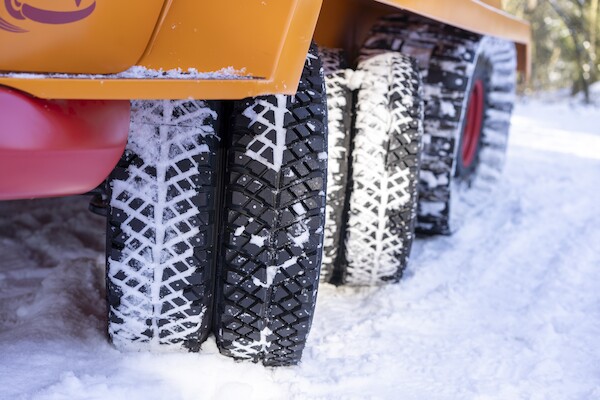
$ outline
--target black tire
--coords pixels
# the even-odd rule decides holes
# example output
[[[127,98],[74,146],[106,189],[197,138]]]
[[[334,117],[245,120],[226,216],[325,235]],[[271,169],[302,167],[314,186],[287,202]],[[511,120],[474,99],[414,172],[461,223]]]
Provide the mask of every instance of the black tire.
[[[357,98],[351,169],[349,211],[345,243],[346,275],[344,279],[345,283],[355,285],[374,285],[399,281],[406,264],[414,236],[417,202],[417,186],[423,128],[423,105],[421,91],[421,82],[416,62],[409,57],[396,52],[366,51],[361,56],[357,69],[361,77],[361,85],[357,94]]]
[[[248,359],[269,366],[292,365],[299,361],[310,329],[316,298],[321,260],[326,197],[327,149],[326,100],[323,73],[315,46],[311,46],[296,96],[273,95],[246,99],[234,103],[232,127],[227,157],[221,258],[218,266],[215,332],[219,349],[223,354],[239,359]]]
[[[351,72],[348,67],[343,51],[339,49],[320,48],[319,52],[324,70],[327,95],[328,125],[328,163],[326,221],[324,234],[323,257],[321,268],[321,282],[331,282],[334,275],[341,276],[340,264],[338,252],[344,228],[344,212],[347,186],[350,150],[353,95],[348,85]]]
[[[468,166],[464,164],[462,154],[466,129],[466,117],[462,121],[460,138],[456,156],[456,165],[452,188],[450,211],[450,229],[457,229],[472,214],[477,213],[486,202],[501,176],[507,149],[511,117],[515,98],[516,80],[516,51],[513,43],[490,37],[483,37],[479,44],[477,58],[467,93],[472,93],[476,82],[481,81],[483,89],[483,102],[482,125],[477,143],[473,160]]]
[[[384,18],[374,27],[372,35],[366,45],[370,49],[385,49],[404,52],[417,58],[423,78],[425,107],[425,128],[423,158],[420,175],[417,231],[427,234],[449,234],[457,228],[469,207],[481,203],[481,195],[493,186],[500,172],[505,151],[515,86],[515,56],[513,44],[497,39],[487,38],[412,14],[401,14]],[[485,106],[485,120],[477,160],[467,171],[459,165],[458,159],[466,109],[477,64],[487,65],[487,80],[501,82],[501,84],[491,83]],[[486,190],[470,190],[478,187]]]
[[[190,100],[186,101],[133,101],[132,106],[132,129],[125,153],[108,180],[107,287],[109,335],[117,348],[124,350],[157,350],[167,348],[180,348],[197,351],[210,332],[213,293],[216,233],[215,215],[217,179],[215,175],[219,138],[215,130],[217,116],[215,104]]]
[[[430,234],[450,234],[450,214],[451,184],[454,173],[454,163],[462,116],[466,95],[469,85],[469,77],[475,61],[480,36],[418,16],[410,14],[400,14],[386,17],[374,26],[371,36],[364,46],[370,49],[379,49],[397,51],[413,56],[419,60],[419,65],[423,80],[425,105],[424,144],[419,186],[419,202],[417,228],[419,232]]]

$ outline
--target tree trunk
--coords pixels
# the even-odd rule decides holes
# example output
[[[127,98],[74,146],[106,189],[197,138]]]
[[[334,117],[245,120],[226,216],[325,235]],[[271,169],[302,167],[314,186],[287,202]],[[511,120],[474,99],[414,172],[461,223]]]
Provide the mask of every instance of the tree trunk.
[[[598,24],[599,0],[591,0],[590,9],[590,15],[589,19],[590,27],[590,53],[592,73],[592,78],[594,82],[597,79],[600,72],[598,68],[600,64],[598,58],[598,32],[600,28]]]
[[[580,38],[580,33],[569,18],[558,4],[554,0],[550,0],[549,3],[556,13],[561,19],[569,31],[573,43],[576,56],[577,70],[579,82],[579,86],[575,81],[573,86],[576,90],[578,88],[584,93],[584,102],[589,105],[590,101],[589,87],[590,85],[589,78],[586,77],[584,66],[586,62],[585,59],[585,50],[582,46],[582,44],[585,39],[584,31]],[[579,90],[574,91],[578,92]]]

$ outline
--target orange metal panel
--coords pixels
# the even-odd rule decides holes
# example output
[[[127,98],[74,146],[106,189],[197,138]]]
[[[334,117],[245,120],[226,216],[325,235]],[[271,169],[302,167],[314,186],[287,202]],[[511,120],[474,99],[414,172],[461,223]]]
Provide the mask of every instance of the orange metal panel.
[[[320,20],[315,33],[317,42],[328,47],[344,47],[351,55],[354,50],[362,44],[371,26],[382,16],[396,12],[400,8],[438,21],[480,34],[500,37],[517,43],[519,62],[519,70],[528,73],[529,69],[529,45],[531,40],[529,24],[495,7],[501,5],[499,0],[449,0],[325,0]]]
[[[29,75],[25,78],[12,75],[0,76],[0,84],[15,88],[42,98],[67,99],[134,99],[179,98],[236,99],[263,94],[278,93],[293,94],[296,90],[303,66],[318,18],[322,0],[222,0],[218,2],[200,2],[196,0],[177,0],[172,3],[156,34],[156,39],[139,62],[146,67],[167,69],[178,67],[185,69],[191,67],[205,71],[212,71],[227,67],[244,68],[248,78],[223,80],[211,79],[126,79],[111,76],[97,76],[93,78],[77,75],[53,77]],[[210,22],[210,27],[200,25]],[[233,21],[224,24],[223,19]],[[216,35],[214,29],[221,29]],[[200,11],[207,13],[202,17]]]
[[[502,4],[502,0],[481,0],[481,1],[490,5],[496,8],[501,9],[503,8]]]
[[[167,70],[178,68],[185,70],[192,68],[202,71],[216,71],[230,66],[252,77],[272,77],[288,29],[298,2],[277,0],[263,1],[231,0],[208,1],[188,0],[178,0],[172,2],[161,25],[157,30],[155,38],[138,64],[149,68]]]
[[[413,12],[438,21],[480,34],[500,37],[517,43],[524,44],[530,43],[530,28],[529,24],[491,5],[495,1],[463,0],[442,1],[434,0],[377,0],[378,2]]]
[[[137,62],[146,48],[164,4],[164,0],[32,0],[4,0],[0,5],[0,48],[2,52],[0,59],[0,71],[52,72],[71,73],[115,73],[129,68]]]
[[[136,63],[152,69],[194,68],[200,71],[214,71],[229,67],[244,71],[246,79],[213,80],[209,79],[126,79],[116,76],[87,77],[74,75],[66,77],[35,77],[0,76],[0,84],[16,88],[39,97],[50,98],[111,99],[195,98],[212,99],[235,99],[269,93],[293,93],[296,89],[306,53],[314,33],[321,44],[351,48],[363,37],[371,23],[380,16],[403,9],[474,32],[501,37],[517,43],[520,69],[527,70],[530,35],[527,24],[492,6],[498,0],[326,0],[316,34],[315,29],[323,0],[229,0],[209,1],[187,0],[165,0],[163,10],[146,51]],[[130,0],[118,4],[155,1],[163,3],[158,0]]]

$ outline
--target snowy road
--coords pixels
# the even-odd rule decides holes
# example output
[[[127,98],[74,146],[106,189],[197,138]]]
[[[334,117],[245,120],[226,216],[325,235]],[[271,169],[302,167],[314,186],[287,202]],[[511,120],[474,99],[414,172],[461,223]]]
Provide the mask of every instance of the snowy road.
[[[518,105],[505,176],[494,202],[473,218],[455,236],[417,240],[406,276],[400,285],[368,290],[343,289],[323,284],[312,331],[301,367],[270,369],[257,365],[235,362],[219,355],[212,337],[198,354],[120,354],[105,341],[105,307],[103,297],[103,219],[87,212],[86,197],[0,203],[0,399],[291,399],[600,399],[600,188],[600,110],[534,103]]]

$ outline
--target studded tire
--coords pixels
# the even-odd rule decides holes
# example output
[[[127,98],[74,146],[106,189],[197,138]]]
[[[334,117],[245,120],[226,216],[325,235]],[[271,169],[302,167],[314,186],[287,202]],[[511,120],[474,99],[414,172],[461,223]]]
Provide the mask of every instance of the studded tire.
[[[351,166],[349,211],[345,243],[346,274],[343,281],[352,285],[374,285],[399,281],[405,267],[414,236],[417,202],[417,186],[423,128],[423,107],[420,76],[414,60],[399,53],[383,51],[371,51],[365,50],[361,56],[356,72],[361,76],[361,84],[357,94],[354,140]]]
[[[123,350],[145,350],[184,349],[196,352],[211,330],[216,234],[216,207],[217,185],[215,173],[218,162],[219,139],[215,128],[217,119],[216,104],[192,100],[186,101],[133,101],[132,106],[132,127],[125,153],[108,180],[107,289],[109,320],[109,334],[115,346]]]
[[[296,96],[274,95],[257,97],[235,102],[226,163],[222,248],[217,280],[217,299],[215,315],[215,333],[221,353],[239,359],[248,359],[269,366],[293,365],[299,361],[310,329],[316,298],[321,260],[326,196],[327,150],[326,103],[323,72],[316,48],[312,45]]]
[[[371,49],[383,49],[401,52],[418,58],[424,86],[425,118],[424,146],[419,186],[419,201],[417,231],[427,234],[448,234],[456,230],[467,213],[476,209],[496,182],[502,168],[508,135],[510,117],[514,100],[516,60],[514,45],[508,42],[478,35],[412,14],[399,14],[384,18],[374,26],[370,37],[365,46]],[[490,66],[488,78],[490,83],[485,110],[485,119],[476,166],[468,176],[461,175],[457,161],[459,154],[466,110],[476,67],[485,59]]]
[[[321,269],[321,282],[331,282],[334,275],[340,275],[341,271],[338,266],[340,265],[338,250],[342,239],[342,233],[344,229],[344,214],[348,175],[351,137],[351,126],[353,99],[353,94],[349,86],[349,81],[352,71],[349,70],[343,51],[339,49],[320,48],[319,52],[323,65],[326,85],[328,118],[328,166],[327,189],[326,220],[324,235],[324,242],[323,259]]]

